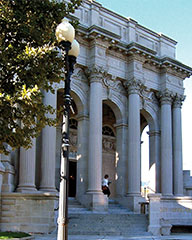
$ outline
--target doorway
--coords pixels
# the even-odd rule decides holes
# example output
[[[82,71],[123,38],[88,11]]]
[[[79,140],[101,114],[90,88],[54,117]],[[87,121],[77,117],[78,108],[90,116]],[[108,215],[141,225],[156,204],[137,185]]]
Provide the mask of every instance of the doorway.
[[[76,195],[76,178],[77,166],[77,162],[71,161],[69,161],[69,197],[75,197]]]

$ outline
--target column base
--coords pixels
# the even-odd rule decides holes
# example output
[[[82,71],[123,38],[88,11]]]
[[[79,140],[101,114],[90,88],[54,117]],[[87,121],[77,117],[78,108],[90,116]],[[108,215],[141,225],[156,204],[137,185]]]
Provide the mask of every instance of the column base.
[[[15,191],[22,193],[32,193],[37,192],[37,190],[35,186],[18,186],[17,190]]]
[[[139,203],[140,202],[144,202],[146,201],[144,197],[143,198],[140,194],[136,195],[134,195],[130,194],[132,195],[127,195],[121,198],[118,198],[117,201],[123,206],[127,208],[136,213],[140,213],[141,209],[141,207]]]
[[[149,225],[148,228],[148,233],[149,231],[152,235],[157,236],[161,235],[161,226],[159,225],[151,225],[153,226]]]
[[[3,184],[2,187],[2,192],[13,192],[15,187],[14,186],[14,185],[10,183],[8,184]]]
[[[43,189],[43,187],[38,190],[41,192],[46,192],[57,193],[58,192],[56,188],[52,187],[54,188],[46,187],[48,188],[44,187]]]
[[[89,209],[93,211],[101,212],[108,211],[108,197],[105,195],[100,191],[98,192],[88,192],[80,198],[78,199],[81,203],[83,205]]]

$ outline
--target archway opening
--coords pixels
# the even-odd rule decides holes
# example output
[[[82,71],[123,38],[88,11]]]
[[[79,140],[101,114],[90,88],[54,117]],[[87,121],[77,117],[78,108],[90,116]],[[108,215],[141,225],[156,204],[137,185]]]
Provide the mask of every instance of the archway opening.
[[[147,125],[143,130],[141,137],[141,190],[142,196],[146,197],[147,191],[148,193],[148,188],[150,180],[149,171],[149,137],[147,133],[149,130],[149,126]]]
[[[116,124],[116,119],[114,113],[111,108],[110,106],[105,103],[103,103],[103,118],[102,137],[102,163],[103,161],[102,168],[102,175],[108,174],[109,175],[109,179],[111,182],[110,189],[111,193],[111,197],[114,197],[116,189],[115,185],[115,178],[116,172],[115,159],[116,153],[115,155],[116,149],[116,131],[114,127],[115,122]]]

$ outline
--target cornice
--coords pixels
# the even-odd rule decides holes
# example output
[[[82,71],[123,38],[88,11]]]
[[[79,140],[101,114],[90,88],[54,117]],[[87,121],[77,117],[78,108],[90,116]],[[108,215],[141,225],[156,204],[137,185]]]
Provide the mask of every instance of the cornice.
[[[128,44],[120,40],[121,36],[116,34],[101,27],[94,25],[88,28],[84,25],[80,24],[77,30],[78,39],[82,38],[84,43],[92,41],[94,39],[100,40],[101,42],[105,42],[106,49],[113,55],[113,51],[115,51],[116,55],[122,55],[122,59],[128,57],[127,62],[137,60],[142,62],[144,67],[157,71],[161,73],[169,73],[183,79],[192,75],[192,68],[176,60],[169,57],[162,57],[157,56],[157,52],[151,49],[139,44],[135,42]]]
[[[129,23],[134,24],[136,28],[143,30],[153,36],[158,38],[162,38],[169,41],[175,45],[177,44],[177,42],[169,37],[161,33],[158,33],[148,28],[141,25],[135,20],[129,17],[125,17],[117,13],[106,8],[101,5],[103,4],[101,4],[96,1],[86,0],[84,0],[82,1],[91,6],[97,6],[95,7],[99,8],[100,12],[108,14],[113,17],[116,18],[124,23],[124,25],[129,24]]]

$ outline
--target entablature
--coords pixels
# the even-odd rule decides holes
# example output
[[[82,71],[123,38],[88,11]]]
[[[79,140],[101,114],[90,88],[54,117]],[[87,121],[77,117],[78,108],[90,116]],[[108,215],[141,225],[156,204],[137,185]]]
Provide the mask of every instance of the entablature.
[[[123,17],[116,13],[103,7],[99,2],[93,1],[83,0],[83,2],[79,9],[75,13],[71,18],[78,18],[80,23],[79,28],[82,32],[86,33],[84,37],[90,38],[94,37],[98,32],[102,35],[111,40],[123,43],[127,45],[133,42],[135,42],[157,52],[157,56],[167,56],[175,58],[175,47],[177,43],[176,41],[162,34],[157,33],[141,25],[136,21],[130,18]]]

